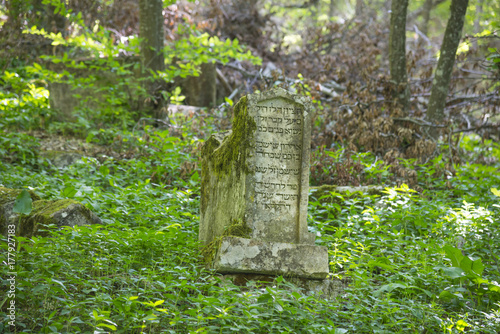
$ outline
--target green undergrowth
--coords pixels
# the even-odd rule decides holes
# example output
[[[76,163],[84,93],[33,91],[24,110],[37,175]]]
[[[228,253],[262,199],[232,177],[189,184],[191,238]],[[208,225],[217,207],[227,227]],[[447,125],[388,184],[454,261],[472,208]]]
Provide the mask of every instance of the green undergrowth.
[[[129,133],[134,154],[126,159],[106,157],[87,157],[65,168],[56,168],[36,155],[33,161],[2,158],[0,169],[0,187],[30,189],[45,199],[67,198],[80,201],[102,219],[104,224],[54,230],[49,227],[50,237],[17,238],[20,248],[16,254],[16,328],[7,328],[5,296],[0,301],[1,331],[19,333],[376,333],[498,333],[500,329],[500,196],[499,148],[491,143],[481,143],[472,137],[463,141],[463,152],[491,157],[489,164],[474,163],[455,165],[447,172],[443,157],[424,165],[412,165],[417,174],[417,187],[390,184],[390,169],[385,170],[382,193],[358,193],[354,195],[332,192],[311,193],[308,218],[310,231],[317,233],[317,244],[328,247],[332,278],[347,279],[349,286],[333,301],[291,289],[286,279],[279,278],[274,286],[263,287],[256,281],[243,288],[221,280],[201,265],[198,240],[200,193],[200,173],[195,152],[202,140],[188,130],[188,123],[184,129],[156,130]],[[366,176],[379,177],[370,155],[357,157],[367,166]],[[27,141],[19,140],[12,134],[10,140],[18,145],[17,152],[32,150]],[[2,292],[7,290],[7,282],[2,280]],[[6,260],[7,252],[2,251],[2,261]],[[1,248],[8,250],[5,238]],[[2,266],[4,278],[7,268]]]

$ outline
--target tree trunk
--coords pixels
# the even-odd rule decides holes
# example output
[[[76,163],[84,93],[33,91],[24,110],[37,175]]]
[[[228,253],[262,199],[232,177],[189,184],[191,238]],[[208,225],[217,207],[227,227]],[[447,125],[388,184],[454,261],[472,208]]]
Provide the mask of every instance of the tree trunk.
[[[405,113],[407,112],[409,103],[409,91],[406,64],[406,54],[405,50],[406,40],[406,19],[408,3],[408,0],[393,0],[391,8],[389,54],[391,79],[395,87],[393,96],[396,103],[400,105]]]
[[[196,77],[192,76],[188,76],[185,78],[178,78],[174,81],[179,84],[182,89],[182,93],[186,98],[185,103],[190,106],[207,107],[211,108],[215,107],[217,94],[216,87],[216,82],[217,78],[216,71],[216,67],[215,63],[203,63],[200,67],[200,75]]]
[[[163,48],[164,50],[164,21],[162,12],[163,8],[163,0],[139,0],[139,36],[141,39],[140,45],[141,49],[141,57],[142,69],[144,77],[143,87],[149,96],[147,99],[139,98],[140,109],[146,112],[160,113],[166,102],[162,93],[158,94],[164,85],[163,80],[153,80],[150,72],[157,72],[165,69]]]
[[[422,12],[423,19],[422,26],[420,30],[426,37],[428,34],[428,28],[430,19],[430,15],[433,5],[433,0],[426,0],[423,7],[423,14]]]
[[[481,33],[482,31],[480,23],[481,18],[482,20],[483,8],[483,4],[484,0],[476,0],[477,2],[475,6],[475,10],[474,29],[474,33],[477,34]]]
[[[425,7],[425,3],[424,6],[419,7],[419,8],[412,12],[413,13],[408,14],[407,21],[409,25],[413,25],[413,23],[412,22],[419,16],[424,14]],[[432,4],[432,6],[431,10],[436,7],[442,3],[446,1],[447,0],[434,0]]]
[[[364,4],[363,0],[356,0],[355,11],[355,16],[359,16],[362,15],[363,11]]]
[[[335,1],[337,0],[330,0],[329,7],[329,19],[332,20],[334,15],[335,15]]]
[[[139,30],[140,28],[141,48],[141,54],[143,69],[145,70],[162,71],[165,69],[163,49],[164,47],[164,37],[163,16],[162,12],[163,8],[163,0],[139,0],[140,22]]]
[[[7,1],[5,5],[6,9],[7,16],[8,16],[6,24],[9,27],[14,31],[20,30],[21,28],[22,23],[22,19],[21,15],[23,14],[23,2],[20,0],[10,0],[12,1]]]
[[[456,52],[461,38],[464,21],[468,3],[468,0],[452,0],[450,11],[451,11],[443,39],[443,42],[440,51],[440,56],[435,73],[426,116],[427,120],[433,123],[438,123],[442,121],[444,117],[444,109],[449,88],[450,80],[455,60]],[[433,127],[430,134],[435,138],[437,137],[437,132]]]

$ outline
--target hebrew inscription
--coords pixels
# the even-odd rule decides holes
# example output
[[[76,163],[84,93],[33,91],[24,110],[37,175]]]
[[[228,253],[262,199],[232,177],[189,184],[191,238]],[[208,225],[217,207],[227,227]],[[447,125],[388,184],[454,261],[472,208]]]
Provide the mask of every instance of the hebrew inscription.
[[[254,200],[258,210],[264,216],[280,214],[277,219],[281,216],[284,220],[295,221],[298,214],[302,155],[303,110],[289,102],[282,99],[260,101],[254,108],[253,117],[257,127],[254,135],[253,160],[253,171],[255,175],[255,196]]]

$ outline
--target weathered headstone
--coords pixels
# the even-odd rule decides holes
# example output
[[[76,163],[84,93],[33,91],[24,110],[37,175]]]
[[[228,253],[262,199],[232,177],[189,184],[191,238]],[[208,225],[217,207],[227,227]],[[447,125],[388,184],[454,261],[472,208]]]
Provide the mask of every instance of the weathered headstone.
[[[235,107],[232,131],[211,136],[203,146],[201,216],[199,239],[203,245],[213,247],[209,265],[220,272],[229,273],[255,273],[284,275],[313,278],[325,278],[328,273],[328,256],[326,247],[314,246],[314,234],[308,232],[307,218],[311,117],[311,103],[307,98],[293,95],[282,89],[278,88],[259,94],[252,94],[242,98]]]

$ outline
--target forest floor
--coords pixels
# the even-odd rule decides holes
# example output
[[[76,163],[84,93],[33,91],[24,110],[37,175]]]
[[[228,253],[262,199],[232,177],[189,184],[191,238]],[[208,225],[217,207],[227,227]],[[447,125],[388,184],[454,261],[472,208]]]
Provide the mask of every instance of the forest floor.
[[[342,165],[347,173],[362,173],[363,179],[387,188],[383,193],[324,193],[310,196],[308,222],[310,230],[317,233],[317,244],[329,248],[331,278],[350,282],[344,292],[331,300],[302,292],[282,277],[272,286],[251,282],[245,287],[222,282],[219,276],[203,268],[200,262],[197,240],[199,215],[200,175],[197,152],[202,141],[190,123],[174,130],[146,127],[139,132],[89,136],[87,141],[43,133],[10,133],[2,138],[3,162],[0,168],[0,185],[12,188],[30,188],[45,199],[72,198],[83,203],[101,217],[104,224],[50,231],[50,237],[20,238],[16,267],[16,333],[106,333],[210,333],[214,332],[299,333],[498,333],[500,329],[500,205],[500,146],[473,135],[464,137],[460,148],[472,161],[479,156],[487,157],[487,163],[468,163],[451,165],[440,155],[421,165],[409,160],[400,162],[415,170],[418,192],[403,183],[396,184],[390,168],[371,154],[351,152],[349,158],[363,168],[346,168],[348,149],[340,146],[330,152],[332,166]],[[55,167],[39,151],[50,150],[84,151],[84,157],[64,167]],[[322,173],[335,173],[339,168],[325,168]],[[202,133],[210,133],[215,128],[205,127]],[[1,314],[7,316],[5,303]],[[5,321],[3,330],[9,332]]]

